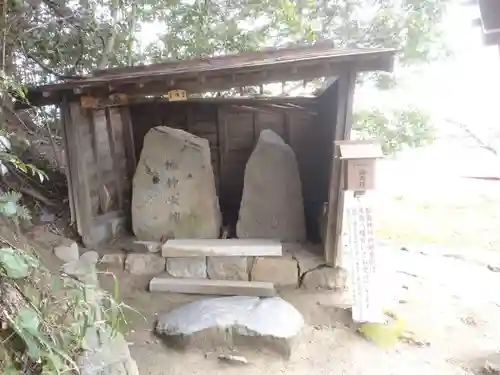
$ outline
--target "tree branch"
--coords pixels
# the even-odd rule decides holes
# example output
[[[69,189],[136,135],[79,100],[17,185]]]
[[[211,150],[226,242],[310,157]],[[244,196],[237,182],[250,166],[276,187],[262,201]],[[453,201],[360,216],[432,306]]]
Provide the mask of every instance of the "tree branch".
[[[471,138],[476,142],[479,147],[490,152],[495,156],[498,157],[498,151],[494,148],[488,144],[486,143],[465,124],[459,122],[451,119],[446,119],[444,120],[461,128],[470,138]]]
[[[102,70],[107,68],[109,63],[109,59],[110,55],[114,48],[115,41],[116,35],[116,28],[118,21],[118,14],[119,0],[114,0],[111,6],[111,16],[112,20],[110,34],[104,49],[103,54],[100,61],[97,66],[97,70]]]
[[[68,75],[62,74],[57,72],[53,69],[44,64],[41,60],[32,54],[27,51],[26,50],[22,44],[21,46],[23,51],[26,57],[32,60],[38,65],[45,71],[51,74],[60,79],[67,80],[72,79],[76,80],[81,79],[85,78],[84,77],[80,75]]]

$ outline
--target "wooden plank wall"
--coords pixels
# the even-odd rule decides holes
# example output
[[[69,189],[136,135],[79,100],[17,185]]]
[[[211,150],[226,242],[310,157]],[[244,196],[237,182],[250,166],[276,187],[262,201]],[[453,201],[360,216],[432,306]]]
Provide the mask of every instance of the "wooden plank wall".
[[[72,216],[77,222],[79,232],[86,246],[93,247],[106,240],[110,240],[117,228],[118,219],[129,217],[131,194],[131,177],[133,157],[127,157],[133,154],[130,149],[130,142],[125,142],[126,137],[130,138],[130,128],[126,128],[124,120],[128,113],[116,108],[102,110],[84,109],[77,102],[64,104],[64,121],[65,139],[70,170],[68,177],[72,198]]]
[[[82,132],[84,136],[82,140],[85,144],[85,159],[87,166],[92,205],[92,213],[94,217],[114,211],[127,211],[130,205],[131,185],[127,170],[127,162],[122,121],[118,108],[111,109],[94,111],[89,110],[86,114],[89,120],[90,126],[82,126]]]
[[[142,150],[144,136],[152,127],[164,125],[182,129],[209,140],[212,158],[212,163],[216,180],[221,208],[225,223],[235,225],[242,194],[245,166],[262,129],[272,129],[291,145],[296,154],[301,174],[309,237],[315,240],[319,237],[317,219],[322,211],[323,203],[328,201],[328,188],[332,150],[332,137],[334,124],[330,121],[325,122],[319,117],[304,111],[295,110],[291,113],[282,109],[252,110],[234,105],[219,105],[212,103],[145,103],[132,106],[130,112],[137,158]]]

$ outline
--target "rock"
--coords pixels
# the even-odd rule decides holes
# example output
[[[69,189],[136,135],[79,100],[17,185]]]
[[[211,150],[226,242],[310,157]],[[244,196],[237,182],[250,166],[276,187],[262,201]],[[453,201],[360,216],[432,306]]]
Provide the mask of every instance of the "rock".
[[[296,259],[284,256],[282,257],[257,257],[254,262],[251,272],[251,281],[265,281],[274,283],[277,286],[286,286],[297,287],[299,283],[299,273]]]
[[[303,244],[295,243],[282,243],[283,252],[286,256],[291,257],[297,261],[300,273],[301,276],[306,272],[313,269],[325,264],[324,257],[324,250],[322,244],[313,245],[308,243],[305,247]]]
[[[486,374],[492,374],[496,375],[500,374],[500,353],[494,353],[486,358],[483,369],[484,369]]]
[[[88,251],[79,256],[81,257],[79,258],[88,263],[94,264],[98,264],[97,263],[99,259],[99,254],[95,251]]]
[[[83,259],[78,259],[80,260],[68,262],[61,266],[61,271],[87,284],[92,285],[98,285],[98,279],[96,271],[95,264],[87,262]]]
[[[346,289],[347,275],[347,271],[341,267],[337,267],[333,268],[328,266],[321,266],[317,268],[307,272],[303,275],[302,280],[301,286],[308,290],[315,290],[319,289],[332,290],[337,290],[342,291]]]
[[[49,223],[54,222],[56,218],[54,214],[52,213],[47,213],[45,212],[40,215],[40,221],[47,223]]]
[[[249,280],[248,263],[247,257],[207,257],[207,271],[209,279],[220,280],[240,280],[247,281]]]
[[[117,332],[112,334],[108,331],[94,327],[88,327],[83,345],[83,353],[76,359],[81,375],[139,375],[138,366],[131,356],[127,343],[121,333]]]
[[[61,243],[54,247],[54,253],[61,261],[66,262],[77,261],[79,258],[79,251],[78,244],[74,241],[70,240],[66,238],[62,238]]]
[[[166,270],[169,275],[173,277],[184,278],[204,279],[207,278],[207,262],[205,257],[189,257],[187,258],[168,258],[166,262]]]
[[[289,357],[299,338],[304,322],[302,315],[289,303],[277,297],[262,299],[255,297],[248,297],[236,296],[198,300],[166,314],[160,315],[157,322],[156,331],[159,335],[164,335],[167,344],[184,348],[192,346],[211,351],[223,348],[253,345],[259,349],[267,348]]]
[[[112,253],[104,254],[101,259],[100,263],[107,266],[117,267],[121,269],[125,268],[124,267],[125,259],[125,254],[120,252],[121,253]]]
[[[162,126],[151,129],[146,135],[140,158],[133,181],[132,216],[133,230],[139,240],[160,241],[164,238],[218,238],[220,233],[221,217],[211,161],[209,142],[205,139],[197,137],[182,130]]]
[[[237,237],[242,238],[265,238],[279,239],[283,241],[298,242],[306,240],[305,219],[301,183],[298,166],[293,150],[273,131],[266,129],[261,132],[257,145],[246,164],[243,193],[239,214],[239,219],[237,225]]]
[[[219,355],[218,358],[220,362],[235,365],[247,365],[248,363],[247,359],[245,357],[241,356],[230,355],[226,354],[227,355],[222,354],[224,355]]]
[[[165,258],[162,257],[155,254],[145,253],[146,254],[141,254],[131,253],[133,254],[128,254],[125,260],[125,270],[135,275],[155,275],[164,272],[165,268]]]
[[[146,252],[155,253],[160,252],[162,245],[160,242],[154,241],[134,241],[131,246],[131,250],[135,252]]]

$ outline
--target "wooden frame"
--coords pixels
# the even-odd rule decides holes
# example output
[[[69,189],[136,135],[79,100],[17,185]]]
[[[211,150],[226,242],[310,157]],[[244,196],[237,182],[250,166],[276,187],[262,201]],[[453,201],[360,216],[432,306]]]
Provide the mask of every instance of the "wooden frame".
[[[342,230],[344,202],[343,178],[344,174],[342,170],[343,166],[341,162],[338,148],[334,147],[331,172],[330,183],[328,211],[327,225],[325,243],[325,256],[327,263],[337,267],[341,264],[342,244]],[[352,126],[352,107],[354,94],[356,74],[354,71],[348,71],[339,77],[337,81],[337,112],[334,138],[332,142],[349,139]]]
[[[257,113],[266,112],[277,113],[284,117],[284,139],[313,156],[313,160],[322,160],[321,172],[312,177],[304,171],[312,162],[306,157],[301,169],[308,182],[308,220],[312,220],[317,206],[328,200],[328,213],[324,247],[326,261],[333,265],[340,265],[340,255],[344,194],[342,187],[342,168],[334,142],[348,139],[351,129],[352,105],[356,72],[371,70],[391,71],[394,50],[379,50],[334,51],[319,48],[296,48],[224,57],[160,64],[149,67],[123,68],[101,72],[81,80],[31,89],[28,95],[33,104],[40,105],[60,103],[66,156],[71,215],[86,246],[91,247],[113,235],[116,229],[129,215],[129,197],[137,162],[135,141],[140,146],[140,138],[134,139],[133,121],[138,121],[132,109],[165,101],[166,90],[173,88],[187,90],[191,94],[241,86],[261,86],[269,82],[296,81],[327,77],[321,97],[331,101],[320,107],[318,97],[289,98],[245,97],[229,98],[217,97],[208,99],[194,95],[185,101],[196,106],[196,102],[205,102],[217,105],[215,137],[218,149],[218,166],[219,180],[218,193],[222,192],[221,182],[228,181],[235,176],[226,205],[233,207],[241,183],[239,179],[240,163],[255,141]],[[244,130],[233,151],[235,159],[228,156],[230,139],[228,121],[224,113],[234,113],[235,106],[245,122],[252,116],[253,125],[252,140],[248,146],[244,137],[251,136]],[[321,111],[326,113],[310,137],[305,122],[321,117]],[[289,133],[292,125],[302,129],[297,133]],[[224,176],[230,160],[237,162],[231,164],[228,176]],[[308,152],[310,143],[318,152]],[[202,129],[200,136],[211,133]],[[158,121],[162,116],[153,116]],[[322,186],[322,191],[313,187]]]

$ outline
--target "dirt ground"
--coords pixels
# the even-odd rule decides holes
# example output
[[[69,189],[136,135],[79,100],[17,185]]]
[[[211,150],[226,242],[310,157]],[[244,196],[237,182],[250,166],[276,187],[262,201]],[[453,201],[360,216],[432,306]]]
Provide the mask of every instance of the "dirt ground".
[[[500,282],[500,274],[495,267],[500,267],[500,255],[493,252],[453,253],[439,247],[401,248],[381,246],[379,251],[382,269],[385,307],[405,320],[406,329],[414,333],[412,340],[400,343],[389,349],[384,349],[366,340],[340,323],[348,319],[336,306],[348,297],[326,292],[314,294],[297,291],[288,291],[281,293],[284,298],[296,306],[307,322],[300,343],[288,361],[267,353],[251,350],[245,350],[236,354],[245,356],[250,364],[243,366],[221,364],[217,359],[217,354],[197,351],[177,352],[166,347],[152,333],[156,314],[172,309],[195,299],[197,297],[168,294],[151,294],[145,290],[150,277],[134,277],[119,270],[108,269],[119,279],[120,299],[140,313],[128,313],[131,329],[127,336],[132,355],[137,362],[141,375],[220,374],[258,375],[284,373],[293,375],[314,374],[385,375],[434,374],[445,375],[481,373],[485,357],[500,350],[500,296],[496,287]],[[102,287],[112,290],[113,282],[110,276],[102,275],[101,282]],[[56,267],[58,261],[49,254],[43,254],[44,261]]]
[[[335,308],[343,298],[335,294],[323,293],[313,294],[296,291],[282,293],[283,297],[299,309],[308,323],[304,330],[301,342],[288,362],[269,354],[250,350],[237,353],[246,357],[250,363],[245,367],[225,365],[218,362],[216,353],[206,353],[193,350],[181,354],[163,346],[151,332],[156,313],[170,310],[195,298],[175,295],[150,294],[144,291],[147,281],[123,275],[119,277],[124,301],[139,310],[147,320],[134,317],[133,330],[128,336],[132,354],[138,364],[141,375],[208,374],[230,374],[253,375],[282,373],[293,374],[358,374],[362,375],[437,374],[441,375],[476,374],[481,371],[485,357],[500,349],[500,298],[495,287],[500,281],[500,273],[489,270],[496,260],[500,266],[500,256],[494,253],[475,254],[474,258],[468,258],[466,254],[441,252],[437,249],[412,249],[404,250],[385,247],[383,251],[384,281],[386,307],[406,320],[406,329],[415,333],[414,340],[399,344],[388,350],[379,347],[338,323],[345,317]]]

